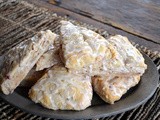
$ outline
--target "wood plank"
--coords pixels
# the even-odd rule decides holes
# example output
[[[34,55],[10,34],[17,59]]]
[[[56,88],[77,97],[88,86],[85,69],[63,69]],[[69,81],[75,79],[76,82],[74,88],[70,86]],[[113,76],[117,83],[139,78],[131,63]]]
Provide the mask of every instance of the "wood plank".
[[[59,6],[72,11],[83,15],[112,26],[118,28],[119,28],[125,31],[144,38],[149,39],[157,43],[160,43],[160,0],[110,0],[63,0]],[[48,0],[43,0],[46,1]]]
[[[104,24],[100,22],[98,22],[92,19],[70,11],[59,7],[54,5],[49,4],[47,1],[41,0],[25,0],[27,1],[41,7],[45,8],[54,13],[58,13],[57,14],[62,16],[66,16],[72,19],[83,22],[88,24],[93,25],[98,28],[101,29],[103,29],[107,31],[111,34],[119,34],[127,36],[130,40],[134,42],[139,44],[140,45],[146,46],[148,48],[154,51],[159,51],[160,53],[160,45],[153,42],[149,40],[143,39],[145,38],[138,37],[134,35],[128,33],[122,30],[114,28],[114,27]]]

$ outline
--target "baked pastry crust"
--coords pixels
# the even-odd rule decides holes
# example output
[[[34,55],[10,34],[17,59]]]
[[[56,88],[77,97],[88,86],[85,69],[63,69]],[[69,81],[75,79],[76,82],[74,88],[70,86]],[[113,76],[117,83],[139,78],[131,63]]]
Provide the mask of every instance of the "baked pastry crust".
[[[45,30],[47,31],[42,31],[30,39],[27,40],[22,42],[11,49],[10,49],[4,57],[4,61],[1,74],[1,88],[4,94],[9,94],[13,92],[14,90],[26,76],[38,60],[42,54],[48,50],[50,45],[52,45],[57,36],[57,35],[53,33],[49,30]]]
[[[82,75],[77,74],[69,73],[65,67],[61,66],[53,66],[35,85],[31,88],[29,92],[29,96],[35,103],[39,103],[43,105],[44,107],[55,110],[61,109],[59,110],[82,110],[86,108],[91,105],[92,96],[93,92],[92,94],[91,78],[87,76],[86,77]]]
[[[87,67],[97,62],[100,62],[106,55],[106,53],[108,57],[112,57],[114,53],[114,49],[112,53],[110,50],[110,49],[112,46],[106,39],[93,31],[89,30],[85,28],[76,26],[71,23],[67,21],[61,21],[61,38],[62,44],[61,57],[66,67],[70,70],[81,72],[86,72],[85,69],[87,69],[87,73],[89,72]]]
[[[119,100],[122,96],[123,95],[132,87],[138,84],[140,80],[140,76],[138,75],[134,76],[107,76],[109,77],[103,76],[96,76],[92,77],[92,83],[94,91],[106,102],[110,104],[114,104],[115,101]]]
[[[132,45],[128,39],[129,38],[119,35],[114,35],[116,36],[112,36],[108,39],[107,39],[114,48],[117,52],[118,53],[116,57],[116,59],[118,59],[117,63],[120,59],[123,62],[124,66],[129,73],[136,73],[140,75],[142,75],[145,71],[147,69],[147,65],[145,64],[144,59],[142,55],[137,48]]]

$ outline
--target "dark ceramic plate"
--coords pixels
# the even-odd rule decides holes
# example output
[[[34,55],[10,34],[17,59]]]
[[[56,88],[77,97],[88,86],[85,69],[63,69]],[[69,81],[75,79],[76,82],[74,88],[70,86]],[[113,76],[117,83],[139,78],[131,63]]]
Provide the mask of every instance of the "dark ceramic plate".
[[[0,97],[11,104],[21,109],[30,113],[45,117],[55,118],[60,119],[80,119],[95,118],[104,117],[117,114],[126,111],[130,110],[142,104],[148,100],[154,93],[157,87],[158,83],[158,73],[156,68],[154,64],[151,60],[150,58],[145,55],[144,54],[145,62],[148,66],[148,68],[143,76],[142,75],[141,81],[138,85],[129,90],[122,98],[122,99],[118,101],[113,105],[111,105],[107,104],[100,99],[96,94],[94,94],[91,106],[85,110],[81,111],[59,111],[61,110],[53,111],[45,108],[38,104],[36,104],[30,100],[27,96],[28,92],[28,89],[26,88],[21,87],[17,88],[13,94],[7,96],[1,93],[0,92]]]

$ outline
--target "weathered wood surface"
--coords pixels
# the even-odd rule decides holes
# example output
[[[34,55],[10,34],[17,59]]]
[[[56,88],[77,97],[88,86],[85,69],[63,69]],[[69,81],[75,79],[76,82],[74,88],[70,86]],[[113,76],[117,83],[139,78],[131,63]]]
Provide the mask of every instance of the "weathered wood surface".
[[[35,5],[43,7],[48,9],[48,10],[58,14],[58,15],[65,16],[70,17],[68,18],[74,19],[79,21],[84,22],[88,24],[92,25],[98,28],[106,30],[111,34],[119,34],[127,36],[130,40],[141,45],[145,46],[154,51],[160,51],[160,43],[156,42],[152,39],[146,39],[143,37],[132,34],[127,31],[122,30],[107,24],[105,24],[102,22],[101,22],[89,17],[86,17],[86,15],[82,15],[73,11],[69,10],[68,10],[65,8],[60,7],[56,5],[51,4],[47,1],[49,0],[26,0],[28,1],[35,4]],[[159,39],[160,39],[160,37],[156,38]],[[66,1],[64,0],[61,2]],[[159,36],[160,34],[156,35]]]
[[[35,7],[32,7],[34,6],[23,1],[22,2],[14,1],[12,2],[8,0],[8,3],[7,1],[2,3],[0,1],[0,56],[7,52],[10,49],[21,42],[30,38],[37,32],[43,30],[49,29],[55,32],[56,33],[59,31],[58,26],[59,24],[57,16],[49,14],[49,13]]]
[[[149,39],[157,43],[160,43],[160,0],[62,0],[61,4],[59,6],[77,13],[84,15],[101,22],[107,24],[112,25],[110,26],[116,27],[133,34],[144,38]]]

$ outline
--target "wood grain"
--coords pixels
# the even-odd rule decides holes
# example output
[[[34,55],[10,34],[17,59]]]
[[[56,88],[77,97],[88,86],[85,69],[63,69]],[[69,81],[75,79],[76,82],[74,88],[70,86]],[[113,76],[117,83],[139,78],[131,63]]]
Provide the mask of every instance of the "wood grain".
[[[124,31],[116,28],[109,25],[105,24],[102,23],[92,19],[93,18],[86,17],[71,11],[67,10],[63,8],[61,8],[58,6],[53,5],[48,2],[44,0],[26,0],[29,2],[41,7],[45,8],[54,13],[58,13],[57,14],[62,16],[66,16],[72,19],[86,23],[94,26],[100,29],[103,29],[107,31],[111,34],[120,34],[128,37],[129,39],[130,40],[134,42],[140,44],[138,45],[142,45],[154,51],[160,51],[160,44],[155,43],[150,40],[139,37]]]
[[[77,13],[84,15],[101,22],[110,25],[114,27],[119,28],[125,31],[144,38],[149,39],[155,42],[156,43],[160,43],[160,0],[68,0],[62,0],[60,7],[64,8]]]

